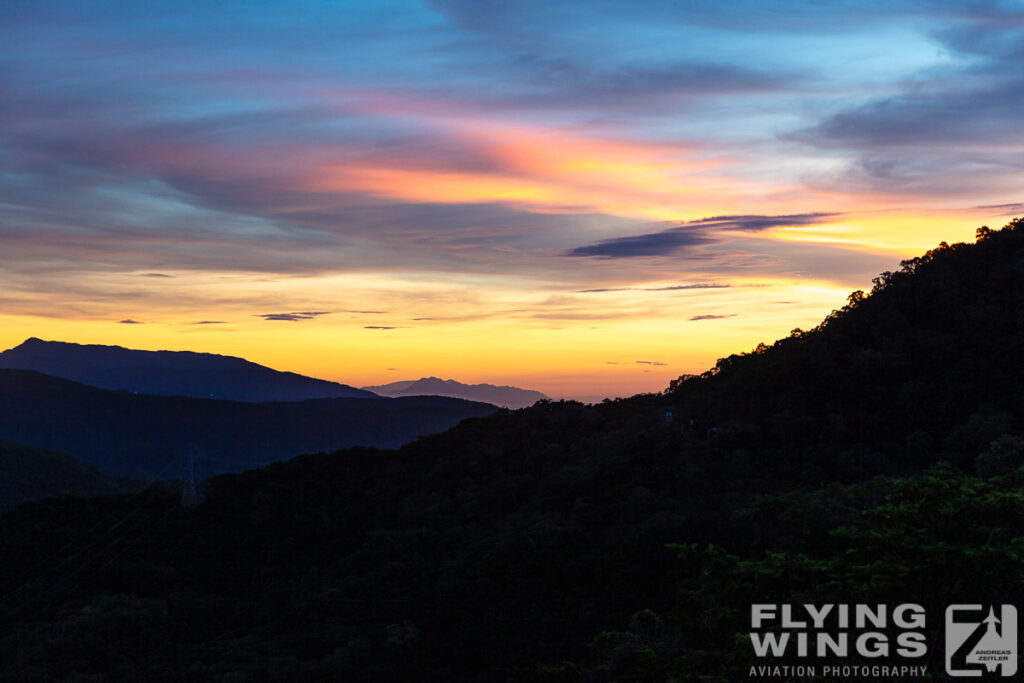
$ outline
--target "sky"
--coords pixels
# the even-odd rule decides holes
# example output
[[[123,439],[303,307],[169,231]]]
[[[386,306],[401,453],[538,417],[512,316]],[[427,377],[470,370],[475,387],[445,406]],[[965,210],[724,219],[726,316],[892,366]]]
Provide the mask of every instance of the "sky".
[[[194,350],[241,356],[266,365],[361,386],[428,376],[517,385],[583,401],[664,389],[671,379],[816,323],[879,273],[942,242],[971,241],[978,226],[1001,227],[1024,209],[1024,2],[614,1],[377,0],[370,2],[261,2],[4,0],[0,5],[0,349],[30,337],[151,349]]]

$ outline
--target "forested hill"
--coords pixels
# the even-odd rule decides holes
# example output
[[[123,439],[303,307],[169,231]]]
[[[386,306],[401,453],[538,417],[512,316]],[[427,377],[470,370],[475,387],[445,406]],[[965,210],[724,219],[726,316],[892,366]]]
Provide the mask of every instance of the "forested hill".
[[[309,399],[305,401],[256,403],[172,396],[156,396],[106,390],[26,370],[0,369],[0,439],[68,453],[112,474],[148,478],[181,476],[184,450],[195,450],[200,476],[240,471],[307,453],[360,445],[395,448],[420,436],[448,429],[466,417],[486,416],[498,409],[493,405],[443,397]]]
[[[1015,427],[1024,412],[1024,221],[1016,219],[1001,231],[979,228],[976,244],[943,244],[922,256],[902,262],[898,271],[881,273],[870,293],[854,292],[845,307],[834,312],[812,331],[797,331],[769,346],[721,359],[715,368],[699,377],[676,380],[666,396],[681,416],[692,416],[708,429],[716,426],[720,441],[742,447],[759,447],[766,444],[825,445],[836,451],[852,444],[869,444],[885,455],[875,469],[920,464],[943,456],[963,465],[989,440]],[[878,454],[864,453],[862,458],[877,460]]]
[[[920,663],[941,680],[943,610],[948,603],[1024,602],[1024,442],[1021,438],[1021,304],[1024,287],[1024,223],[1018,220],[1000,232],[980,231],[978,244],[943,246],[880,278],[874,292],[830,316],[819,328],[720,362],[716,370],[675,383],[668,392],[587,406],[571,402],[540,402],[531,408],[474,419],[391,452],[360,449],[303,457],[257,470],[211,479],[205,503],[182,509],[179,494],[156,491],[119,498],[42,501],[0,515],[0,630],[0,676],[6,680],[207,680],[682,681],[745,681],[754,658],[747,637],[751,603],[921,603],[929,613],[925,636],[931,651]]]
[[[56,495],[112,493],[129,490],[135,482],[112,477],[83,462],[64,454],[0,440],[0,512],[23,502]]]

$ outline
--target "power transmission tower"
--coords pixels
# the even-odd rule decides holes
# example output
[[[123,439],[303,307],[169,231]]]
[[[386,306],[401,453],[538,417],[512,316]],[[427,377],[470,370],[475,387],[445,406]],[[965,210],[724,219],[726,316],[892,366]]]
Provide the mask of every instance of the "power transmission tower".
[[[187,507],[196,505],[199,501],[196,487],[194,465],[195,451],[197,450],[192,446],[185,447],[185,475],[183,481],[183,485],[182,504]]]

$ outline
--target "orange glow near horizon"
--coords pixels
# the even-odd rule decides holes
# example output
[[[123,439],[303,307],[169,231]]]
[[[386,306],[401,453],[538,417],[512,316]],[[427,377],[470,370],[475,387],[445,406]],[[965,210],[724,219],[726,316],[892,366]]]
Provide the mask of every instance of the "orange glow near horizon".
[[[883,252],[891,252],[916,255],[937,246],[936,235],[943,235],[942,241],[953,242],[964,241],[972,243],[976,229],[988,219],[982,212],[942,212],[931,209],[925,209],[911,214],[904,212],[869,212],[862,214],[853,213],[836,221],[816,226],[780,228],[772,230],[772,236],[780,240],[807,243],[847,245]]]
[[[360,386],[436,375],[469,383],[509,384],[539,390],[549,395],[595,401],[607,396],[625,396],[641,391],[659,391],[680,374],[704,371],[718,358],[787,334],[793,327],[814,325],[822,313],[842,303],[849,289],[784,281],[718,289],[649,293],[633,291],[565,295],[554,304],[543,290],[501,295],[501,282],[434,288],[435,302],[409,308],[402,295],[412,283],[391,278],[334,276],[319,280],[305,279],[289,282],[295,302],[307,300],[316,291],[326,315],[296,322],[268,321],[251,314],[252,305],[220,306],[216,324],[199,324],[192,308],[167,306],[157,315],[135,317],[139,324],[119,323],[112,307],[106,320],[87,316],[54,318],[0,315],[0,347],[11,348],[30,336],[51,340],[117,345],[142,349],[190,350],[240,356],[268,366]],[[384,313],[348,312],[342,308],[371,295],[388,306]],[[344,301],[324,296],[324,291],[348,291]],[[241,282],[223,287],[222,294],[248,285]],[[491,294],[485,305],[475,300],[482,290]],[[722,315],[712,319],[690,320],[705,315]]]

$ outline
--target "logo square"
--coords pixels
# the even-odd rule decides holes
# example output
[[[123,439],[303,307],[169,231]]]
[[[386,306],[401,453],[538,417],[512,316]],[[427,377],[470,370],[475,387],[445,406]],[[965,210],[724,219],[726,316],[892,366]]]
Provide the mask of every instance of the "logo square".
[[[961,604],[949,606],[946,611],[945,627],[946,645],[946,671],[952,677],[980,677],[996,673],[1003,678],[1016,675],[1018,646],[1017,609],[1012,605]]]

